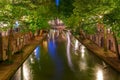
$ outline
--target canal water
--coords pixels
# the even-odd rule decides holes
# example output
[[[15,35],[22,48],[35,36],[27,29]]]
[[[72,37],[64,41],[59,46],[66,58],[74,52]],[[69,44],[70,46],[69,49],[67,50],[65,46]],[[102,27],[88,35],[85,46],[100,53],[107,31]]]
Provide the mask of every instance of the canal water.
[[[29,57],[18,70],[13,76],[11,80],[120,80],[120,73],[119,73],[113,69],[102,60],[100,59],[92,53],[83,45],[71,35],[69,31],[67,32],[61,32],[52,30],[42,42],[40,45],[38,45],[31,55]]]

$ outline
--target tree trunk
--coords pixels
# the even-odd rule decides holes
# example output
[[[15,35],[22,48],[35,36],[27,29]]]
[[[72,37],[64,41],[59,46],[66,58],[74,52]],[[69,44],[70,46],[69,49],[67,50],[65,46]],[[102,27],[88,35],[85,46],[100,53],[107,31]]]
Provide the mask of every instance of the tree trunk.
[[[10,41],[8,39],[8,49],[7,49],[8,61],[10,64],[12,61],[12,51],[10,47]]]
[[[117,38],[115,32],[113,30],[113,36],[115,40],[115,47],[118,59],[120,60],[120,57],[118,44]]]
[[[8,36],[8,49],[7,49],[8,61],[10,63],[12,63],[12,43],[14,36],[13,38],[13,33],[12,29],[11,29]]]
[[[40,34],[40,30],[41,29],[37,30],[37,36],[41,35]]]
[[[0,32],[0,62],[2,59],[3,52],[3,48],[2,43],[3,45],[2,40],[2,34]]]
[[[106,27],[104,27],[104,50],[106,53],[108,49],[107,48],[107,36]]]
[[[42,36],[43,30],[40,30],[40,36]]]

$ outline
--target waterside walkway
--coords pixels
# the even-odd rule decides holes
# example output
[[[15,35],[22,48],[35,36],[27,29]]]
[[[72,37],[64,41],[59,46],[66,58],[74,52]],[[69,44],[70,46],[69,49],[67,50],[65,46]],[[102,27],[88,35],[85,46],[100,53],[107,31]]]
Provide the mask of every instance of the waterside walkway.
[[[19,53],[15,53],[17,54],[13,55],[13,59],[12,57],[13,60],[13,63],[11,64],[9,64],[5,62],[1,62],[0,65],[0,80],[10,80],[11,77],[16,71],[19,67],[21,64],[22,66],[22,64],[33,51],[37,45],[39,45],[41,41],[43,38],[44,37],[36,37],[35,39],[30,41],[28,45],[23,48],[23,52]]]
[[[85,46],[92,52],[100,58],[102,59],[113,68],[119,72],[120,72],[120,61],[117,57],[116,53],[112,52],[108,50],[106,53],[103,48],[98,47],[96,44],[91,41],[87,39],[82,40],[82,38],[81,40],[79,36],[76,36],[77,39]]]

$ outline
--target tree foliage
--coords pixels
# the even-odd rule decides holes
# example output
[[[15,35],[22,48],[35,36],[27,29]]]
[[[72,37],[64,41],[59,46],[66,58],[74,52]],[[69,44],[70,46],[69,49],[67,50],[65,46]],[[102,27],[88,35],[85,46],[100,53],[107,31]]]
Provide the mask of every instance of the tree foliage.
[[[21,22],[20,24],[25,26],[20,28],[24,28],[25,30],[25,28],[33,31],[37,29],[48,28],[49,26],[48,27],[48,23],[47,21],[51,18],[51,14],[49,14],[50,12],[50,5],[54,5],[49,2],[53,0],[46,1],[48,0],[24,0],[20,1],[13,0],[11,3],[11,1],[7,2],[0,2],[0,4],[3,4],[1,5],[0,6],[1,6],[0,13],[1,13],[0,17],[0,21],[4,21],[4,22],[8,21],[11,25],[13,28],[13,25],[17,19],[20,23]],[[33,1],[34,1],[36,2],[34,3]]]
[[[111,12],[116,8],[116,3],[118,3],[114,0],[88,0],[90,1],[86,0],[75,0],[75,2],[73,4],[75,8],[73,10],[75,16],[77,17],[79,16],[81,20],[80,20],[83,24],[84,22],[84,25],[86,28],[82,28],[85,29],[85,32],[87,28],[88,26],[88,30],[87,30],[88,32],[95,31],[96,31],[95,28],[96,27],[92,27],[97,23],[99,22],[105,24],[106,24],[107,20],[104,19],[105,15],[109,14]],[[82,21],[83,18],[84,21]]]

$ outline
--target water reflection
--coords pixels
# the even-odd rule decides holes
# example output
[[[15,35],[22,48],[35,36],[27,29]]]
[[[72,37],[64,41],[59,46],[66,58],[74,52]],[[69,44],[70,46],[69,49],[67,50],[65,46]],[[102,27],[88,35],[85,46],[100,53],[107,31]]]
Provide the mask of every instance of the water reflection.
[[[47,53],[48,51],[48,45],[46,40],[44,41],[43,42],[43,47]]]
[[[99,68],[96,74],[97,79],[95,80],[104,80],[103,77],[103,71],[100,69]]]
[[[85,52],[85,48],[82,44],[80,47],[80,53],[81,51],[80,55],[81,53],[79,64],[80,70],[84,70],[83,71],[87,69],[88,68],[86,59]]]
[[[37,46],[35,50],[34,51],[35,56],[38,61],[40,58],[40,46]]]
[[[79,46],[78,44],[78,40],[76,40],[75,45],[75,50],[77,50]]]
[[[70,42],[71,44],[70,39],[70,32],[67,32],[67,49],[66,47],[67,51],[67,57],[69,66],[72,71],[74,71],[73,65],[71,60],[70,49]]]
[[[55,67],[55,72],[54,76],[52,80],[62,80],[61,77],[63,73],[63,63],[61,59],[58,55],[56,49],[57,45],[56,44],[54,41],[55,40],[49,40],[48,44],[48,48],[49,54],[54,63]]]
[[[18,70],[12,78],[11,80],[32,80],[32,78],[33,78],[31,69],[29,59],[24,62],[24,63]]]
[[[81,52],[81,57],[84,58],[85,54],[85,48],[82,44],[81,46],[81,50],[80,48]]]
[[[22,79],[23,73],[21,75],[21,71],[22,71],[20,67],[13,77],[12,80],[24,80]]]
[[[23,66],[23,76],[24,80],[32,80],[32,75],[31,77],[32,74],[30,66],[28,61],[26,61]]]
[[[14,76],[13,76],[12,80],[120,80],[120,73],[117,72],[109,66],[102,60],[100,59],[88,50],[77,40],[68,32],[66,32],[66,40],[61,39],[60,35],[59,37],[60,34],[55,35],[55,34],[54,30],[50,32],[49,39],[43,41],[42,45],[36,47],[36,48],[30,56],[18,70]],[[57,40],[56,38],[57,35]]]

